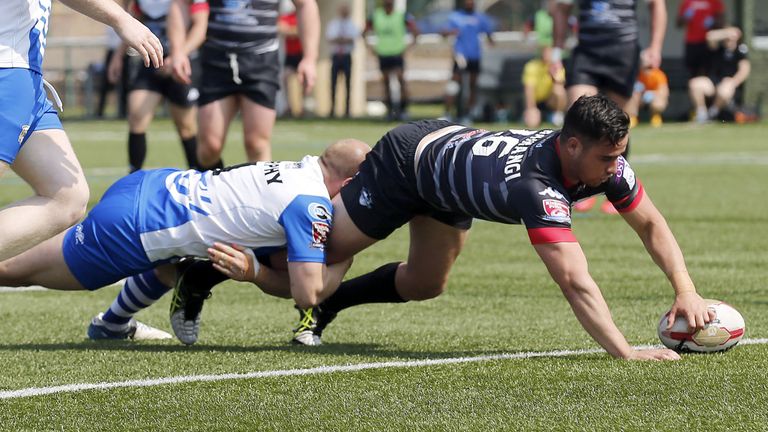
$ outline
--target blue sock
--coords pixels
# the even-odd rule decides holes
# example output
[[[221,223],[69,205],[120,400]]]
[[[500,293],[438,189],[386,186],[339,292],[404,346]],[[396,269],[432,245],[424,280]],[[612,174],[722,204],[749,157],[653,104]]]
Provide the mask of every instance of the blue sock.
[[[117,330],[125,326],[136,313],[145,308],[150,306],[158,300],[167,292],[171,289],[160,281],[156,276],[153,269],[144,273],[130,277],[126,280],[123,288],[108,310],[103,315],[102,320],[106,323],[108,328],[113,327],[112,330]]]

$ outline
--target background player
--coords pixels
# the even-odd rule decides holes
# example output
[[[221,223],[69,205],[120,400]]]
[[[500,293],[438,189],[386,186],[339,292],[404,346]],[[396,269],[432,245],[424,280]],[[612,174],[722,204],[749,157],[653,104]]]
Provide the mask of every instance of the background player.
[[[157,106],[166,98],[170,103],[170,112],[181,141],[188,167],[197,168],[197,110],[196,106],[199,95],[196,85],[185,84],[172,79],[172,62],[165,62],[165,66],[159,70],[147,68],[137,62],[131,62],[128,69],[130,76],[124,77],[129,88],[128,105],[129,137],[128,141],[129,171],[133,172],[142,168],[147,152],[147,143],[146,132],[153,118]],[[156,1],[134,0],[127,6],[134,16],[148,26],[161,41],[166,55],[171,56],[166,31],[167,16],[173,0]],[[205,8],[198,7],[190,11],[191,25],[189,42],[197,47],[203,42],[204,34],[199,31],[199,27],[206,25],[209,11]],[[123,44],[112,57],[108,69],[109,82],[116,83],[122,75],[124,54],[127,47]],[[194,62],[195,70],[199,70],[199,62]]]
[[[222,167],[221,155],[229,126],[237,113],[241,113],[247,160],[252,161],[271,160],[271,137],[276,115],[275,102],[280,80],[277,26],[279,1],[267,2],[256,0],[234,2],[223,0],[189,0],[194,5],[210,5],[207,33],[201,52],[202,71],[199,106],[198,160],[202,169]],[[319,43],[320,22],[318,6],[314,0],[294,0],[303,50],[303,57],[297,68],[299,80],[306,93],[314,87]],[[183,40],[184,26],[179,13],[169,15],[169,35],[172,41]],[[174,73],[179,79],[190,82],[188,64],[174,61]]]
[[[46,93],[47,86],[60,106],[60,102],[54,90],[43,79],[42,68],[51,4],[51,0],[6,0],[0,3],[0,80],[0,102],[2,109],[0,120],[0,177],[10,167],[34,190],[34,196],[17,202],[0,209],[0,261],[14,256],[69,227],[82,217],[89,199],[88,187],[81,168],[55,110]],[[120,36],[143,59],[145,66],[161,67],[164,62],[161,43],[150,31],[111,0],[64,0],[61,2],[80,12],[114,28]]]
[[[356,171],[357,167],[369,149],[365,142],[344,140],[333,144],[319,157],[308,156],[298,162],[266,162],[246,164],[213,171],[162,169],[136,172],[116,182],[83,222],[16,257],[0,263],[0,285],[16,286],[35,284],[58,290],[94,290],[129,276],[121,293],[107,312],[94,318],[87,333],[93,339],[155,338],[167,336],[137,324],[132,315],[155,302],[174,284],[175,268],[167,263],[185,256],[207,257],[209,247],[218,242],[228,244],[236,242],[252,249],[287,246],[290,291],[298,305],[306,308],[316,305],[326,286],[335,289],[349,263],[335,266],[341,270],[325,273],[325,243],[332,219],[331,199]],[[219,259],[219,266],[229,266],[228,261]]]

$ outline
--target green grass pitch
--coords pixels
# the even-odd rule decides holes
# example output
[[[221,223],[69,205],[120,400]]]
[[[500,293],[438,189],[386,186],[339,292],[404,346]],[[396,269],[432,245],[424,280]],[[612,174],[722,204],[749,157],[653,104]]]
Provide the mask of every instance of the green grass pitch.
[[[616,361],[601,352],[555,357],[523,358],[293,375],[284,372],[251,378],[89,390],[0,399],[0,430],[322,430],[326,431],[651,430],[765,430],[768,426],[768,345],[741,345],[722,355],[686,355],[676,363],[640,363]],[[111,286],[93,293],[40,291],[0,292],[0,393],[31,388],[205,375],[241,374],[352,365],[597,348],[575,319],[566,302],[529,245],[524,228],[477,221],[453,271],[447,292],[437,299],[400,305],[370,305],[344,311],[326,332],[322,348],[293,347],[287,344],[296,315],[289,301],[268,297],[249,284],[226,283],[205,306],[200,343],[188,348],[175,341],[148,343],[92,343],[84,337],[89,318],[107,308],[119,289]],[[741,311],[747,323],[747,338],[768,338],[766,275],[768,271],[768,126],[667,124],[662,129],[639,128],[632,131],[632,166],[675,232],[699,291],[706,297],[725,300]],[[645,252],[638,238],[620,218],[595,212],[574,217],[574,229],[619,326],[632,344],[657,344],[656,324],[673,300],[671,288]],[[89,179],[92,205],[127,168],[126,124],[107,122],[67,122],[65,126]],[[320,121],[278,121],[273,146],[275,159],[296,159],[306,154],[318,154],[329,141],[350,135],[373,143],[392,123]],[[148,167],[182,165],[182,150],[169,121],[160,120],[149,131]],[[403,230],[356,257],[350,276],[407,256],[407,230]],[[0,207],[29,194],[29,189],[12,174],[0,180]],[[141,321],[171,331],[167,316],[169,297],[137,316]],[[244,161],[239,122],[231,130],[224,161],[230,165]]]

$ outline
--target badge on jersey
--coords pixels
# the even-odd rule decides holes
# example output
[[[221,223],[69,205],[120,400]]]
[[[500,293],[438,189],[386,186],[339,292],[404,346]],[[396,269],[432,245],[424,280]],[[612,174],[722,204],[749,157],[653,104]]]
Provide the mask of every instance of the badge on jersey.
[[[544,219],[553,222],[571,224],[570,209],[569,205],[564,202],[557,199],[544,199],[542,202],[545,214]]]

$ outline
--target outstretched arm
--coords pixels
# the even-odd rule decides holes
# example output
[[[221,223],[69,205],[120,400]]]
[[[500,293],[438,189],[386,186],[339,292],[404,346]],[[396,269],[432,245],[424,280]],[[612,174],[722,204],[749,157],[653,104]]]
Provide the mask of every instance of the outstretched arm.
[[[112,0],[61,0],[61,2],[73,9],[89,17],[112,27],[129,47],[134,49],[144,60],[144,65],[148,67],[152,65],[157,68],[163,66],[163,51],[161,43],[152,32]]]
[[[703,299],[697,294],[695,286],[688,273],[682,253],[675,239],[664,218],[657,209],[646,193],[642,200],[633,211],[621,214],[628,224],[633,228],[640,238],[654,261],[665,274],[673,287],[675,292],[675,300],[669,318],[670,328],[678,315],[684,316],[692,327],[701,328],[714,317],[714,312],[709,309]]]
[[[667,349],[643,350],[636,350],[630,346],[613,321],[608,307],[599,288],[589,274],[587,262],[579,244],[574,242],[535,244],[535,249],[546,266],[551,276],[560,287],[580,323],[595,341],[614,357],[633,360],[675,360],[681,358],[675,352]]]

